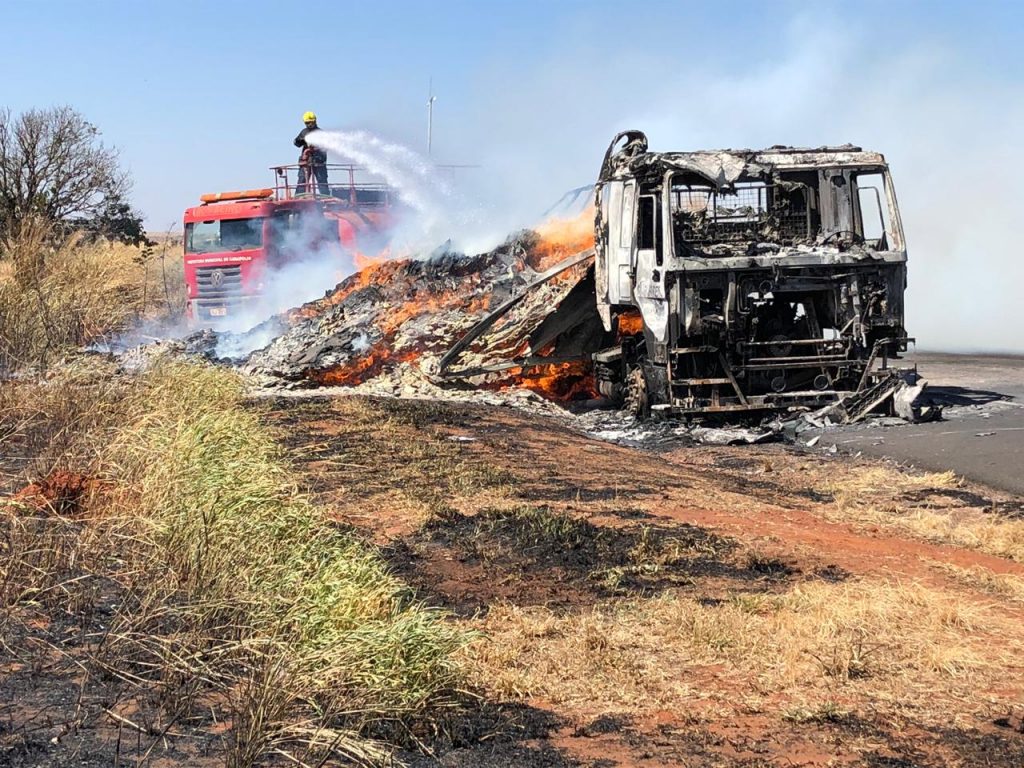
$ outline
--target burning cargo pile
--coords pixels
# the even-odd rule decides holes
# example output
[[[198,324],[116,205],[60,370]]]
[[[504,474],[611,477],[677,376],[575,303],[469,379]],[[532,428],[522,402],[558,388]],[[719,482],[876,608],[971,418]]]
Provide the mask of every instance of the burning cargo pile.
[[[252,346],[252,339],[274,335],[269,344],[247,356],[242,367],[267,385],[356,387],[370,393],[435,397],[440,391],[439,362],[445,352],[491,310],[511,300],[518,302],[512,311],[468,345],[459,358],[462,370],[475,369],[479,374],[462,378],[485,390],[529,389],[549,400],[562,402],[596,397],[589,365],[579,360],[567,360],[558,347],[563,334],[536,336],[550,312],[588,283],[588,258],[527,290],[553,266],[592,245],[592,224],[586,216],[575,222],[558,222],[535,232],[520,233],[489,253],[471,256],[447,252],[423,260],[379,261],[345,280],[325,296],[276,318],[230,342]],[[536,358],[558,361],[537,364]]]

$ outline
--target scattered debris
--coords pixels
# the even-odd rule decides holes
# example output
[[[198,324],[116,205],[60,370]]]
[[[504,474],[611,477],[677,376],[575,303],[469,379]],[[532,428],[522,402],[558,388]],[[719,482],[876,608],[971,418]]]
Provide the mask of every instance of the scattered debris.
[[[628,446],[655,448],[663,445],[683,443],[721,445],[748,445],[779,441],[785,439],[779,422],[762,425],[726,424],[721,423],[714,425],[670,419],[661,421],[638,421],[627,412],[603,410],[578,414],[572,420],[572,426],[595,438]]]
[[[826,407],[822,412],[830,416],[836,415],[842,424],[853,424],[859,422],[893,398],[897,392],[907,385],[902,371],[893,369],[885,375],[880,377],[876,383],[866,389],[850,394],[834,406]]]
[[[436,376],[441,355],[493,306],[521,297],[520,292],[564,253],[533,233],[524,233],[491,252],[474,256],[448,253],[426,261],[394,261],[377,264],[347,279],[322,299],[299,308],[276,320],[287,327],[267,345],[247,357],[241,367],[269,385],[285,383],[302,386],[333,385],[358,386],[376,382],[375,389],[390,389],[391,394],[402,395],[409,386],[418,389],[429,380],[435,388],[440,382]],[[488,363],[520,357],[529,349],[529,336],[552,307],[559,304],[578,281],[567,275],[565,280],[553,280],[522,297],[515,311],[469,346],[465,353],[479,372],[468,384],[488,390],[520,386],[561,402],[595,396],[588,366],[559,362],[527,369],[525,365],[507,365],[488,370]],[[423,378],[411,383],[408,376]]]
[[[910,423],[922,423],[941,419],[942,413],[942,406],[923,402],[923,397],[928,384],[927,380],[921,379],[912,385],[908,384],[896,391],[893,398],[893,407],[896,415]]]

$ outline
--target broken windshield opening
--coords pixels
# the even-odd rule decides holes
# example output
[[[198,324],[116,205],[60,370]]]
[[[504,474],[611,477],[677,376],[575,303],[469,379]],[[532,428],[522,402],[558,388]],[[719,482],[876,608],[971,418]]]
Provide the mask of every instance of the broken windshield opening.
[[[887,243],[892,241],[884,176],[877,172],[855,174],[859,209],[860,231],[866,242],[881,251],[887,248]]]
[[[777,179],[770,183],[762,181],[741,181],[730,187],[718,189],[705,180],[690,175],[674,178],[670,188],[670,199],[674,239],[680,252],[695,251],[712,255],[723,248],[729,251],[746,250],[749,245],[762,242],[789,245],[813,242],[821,229],[813,188],[800,180]]]

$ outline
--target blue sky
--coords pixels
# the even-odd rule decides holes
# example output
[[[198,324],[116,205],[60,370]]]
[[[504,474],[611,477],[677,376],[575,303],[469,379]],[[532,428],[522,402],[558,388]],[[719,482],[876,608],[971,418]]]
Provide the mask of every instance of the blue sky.
[[[478,162],[495,149],[453,123],[471,119],[486,125],[493,100],[504,100],[509,110],[529,110],[540,69],[568,65],[598,72],[635,65],[653,51],[665,52],[670,68],[706,68],[718,74],[756,69],[784,56],[785,32],[793,17],[811,13],[826,21],[821,35],[841,37],[846,25],[874,35],[878,47],[922,44],[959,51],[963,62],[988,77],[1018,80],[1022,75],[1022,12],[1020,4],[886,3],[858,4],[622,2],[303,2],[56,2],[6,4],[2,14],[8,32],[0,53],[4,81],[0,103],[15,109],[64,103],[75,105],[119,148],[136,181],[136,201],[153,227],[166,225],[201,191],[221,186],[254,185],[264,179],[266,165],[293,159],[290,139],[301,126],[297,117],[308,108],[319,112],[324,127],[369,128],[422,149],[428,80],[432,75],[439,98],[435,114],[435,155],[450,162]],[[580,182],[586,181],[615,125],[606,125],[586,149],[594,159],[578,168]],[[513,154],[537,137],[528,137],[517,147],[504,117],[498,132]],[[608,92],[599,97],[611,106],[624,95]],[[680,96],[679,110],[700,109]]]
[[[956,299],[965,283],[981,292],[998,264],[1018,286],[1024,283],[1024,258],[1018,257],[1013,221],[1024,204],[1013,173],[1024,146],[1024,6],[1018,3],[882,2],[855,3],[733,2],[316,2],[52,2],[3,2],[4,45],[0,47],[0,105],[14,109],[70,103],[101,129],[105,140],[116,146],[135,180],[133,199],[152,229],[167,229],[202,192],[268,184],[267,165],[294,161],[292,142],[304,110],[317,110],[324,128],[365,129],[424,150],[427,85],[432,76],[437,96],[434,155],[441,162],[480,163],[471,192],[492,213],[496,227],[510,226],[549,204],[569,187],[590,182],[612,133],[628,126],[645,129],[655,149],[855,142],[885,152],[894,170],[911,251],[929,258],[911,269],[911,313],[930,333],[962,348],[983,345],[993,314],[1016,305],[1013,296],[987,298],[986,312]],[[983,232],[961,214],[979,198],[972,185],[1006,208],[1000,213],[987,207]],[[967,313],[975,322],[968,333],[955,314]],[[1024,342],[1008,337],[1001,347],[1024,349]],[[954,184],[950,162],[967,175]]]

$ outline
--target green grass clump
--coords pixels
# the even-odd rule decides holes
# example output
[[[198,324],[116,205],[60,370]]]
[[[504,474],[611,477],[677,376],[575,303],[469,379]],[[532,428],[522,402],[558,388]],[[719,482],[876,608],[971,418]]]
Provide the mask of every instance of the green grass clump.
[[[273,649],[266,656],[284,660],[285,679],[268,687],[270,691],[292,690],[318,713],[320,724],[343,725],[357,732],[379,733],[381,725],[430,717],[458,682],[458,670],[451,657],[466,639],[445,622],[444,616],[415,602],[407,588],[390,573],[379,555],[350,531],[331,521],[296,485],[272,433],[253,410],[243,406],[243,389],[236,375],[196,365],[164,364],[148,374],[129,409],[140,417],[122,429],[110,449],[125,512],[136,514],[164,575],[160,588],[175,593],[190,623],[230,644]],[[206,657],[225,654],[204,649]]]

